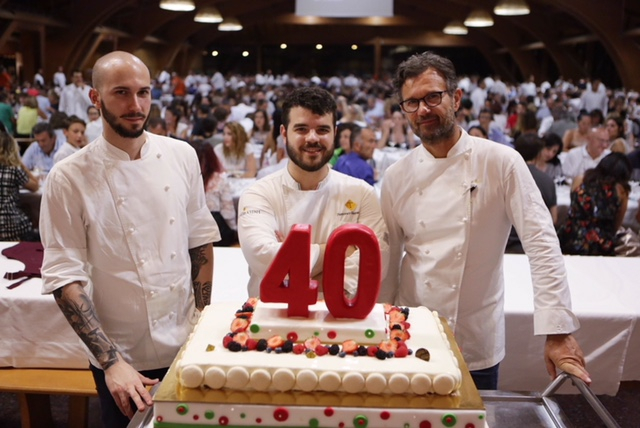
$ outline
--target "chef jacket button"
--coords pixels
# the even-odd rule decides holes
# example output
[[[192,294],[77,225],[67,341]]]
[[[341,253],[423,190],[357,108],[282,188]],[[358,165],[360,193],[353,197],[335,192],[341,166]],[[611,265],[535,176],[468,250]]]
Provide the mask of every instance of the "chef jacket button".
[[[420,219],[419,224],[424,227],[425,225],[425,224],[424,220],[421,220]]]
[[[155,297],[156,293],[156,292],[152,290],[152,291],[149,292],[151,298]]]
[[[467,188],[467,183],[468,182],[464,181],[461,186],[464,188]]]
[[[423,195],[423,191],[421,190],[419,190],[418,193],[419,195]]]
[[[176,283],[171,283],[169,287],[172,292],[174,290],[176,285],[174,284]]]
[[[451,288],[452,286],[452,289],[456,289],[457,287],[457,285],[456,284],[452,284]]]
[[[463,217],[462,220],[463,223],[467,223],[468,219],[467,217]]]
[[[175,313],[176,312],[170,312],[169,314],[169,318],[172,319],[174,317]]]
[[[157,153],[157,155],[156,155],[158,159],[161,158],[162,154],[161,153]]]
[[[165,191],[168,191],[170,188],[169,184],[168,186],[167,184],[164,188]]]
[[[419,159],[420,164],[421,163],[425,161],[423,159]]]
[[[465,159],[469,159],[470,155],[468,152],[466,153],[465,154]]]
[[[426,254],[430,254],[430,250],[429,249],[425,249],[424,252]]]
[[[176,218],[172,217],[169,219],[169,223],[172,224],[175,222],[175,219]]]
[[[173,260],[176,256],[176,252],[172,252],[171,255],[170,255]]]
[[[458,259],[462,257],[463,253],[462,255],[462,252],[458,252],[456,256]]]
[[[128,233],[131,234],[133,234],[135,232],[135,228],[132,226],[131,225],[128,229]]]
[[[157,320],[153,320],[152,324],[155,326],[159,323],[158,322]]]
[[[124,197],[119,197],[118,199],[118,203],[121,204],[123,204],[125,202],[126,198]]]
[[[424,285],[428,286],[430,285],[430,281],[429,280],[425,280],[424,283]]]
[[[140,259],[139,263],[140,265],[144,265],[146,261],[145,259]]]

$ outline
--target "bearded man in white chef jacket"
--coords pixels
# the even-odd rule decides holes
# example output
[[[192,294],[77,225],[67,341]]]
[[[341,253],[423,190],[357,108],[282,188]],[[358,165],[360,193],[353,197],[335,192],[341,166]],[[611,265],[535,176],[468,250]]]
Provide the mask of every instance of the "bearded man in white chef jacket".
[[[395,79],[401,107],[415,133],[423,143],[385,171],[381,194],[381,204],[390,239],[390,258],[387,276],[383,282],[380,300],[408,306],[424,305],[446,317],[453,330],[477,386],[482,389],[497,389],[498,367],[505,354],[503,253],[511,225],[515,226],[530,262],[534,289],[534,334],[547,336],[544,357],[550,375],[555,377],[556,367],[589,382],[582,351],[571,333],[580,326],[573,312],[563,259],[549,212],[522,157],[513,149],[491,141],[470,136],[455,123],[455,112],[460,106],[462,92],[457,86],[457,77],[452,62],[429,51],[411,57],[398,67]]]
[[[384,276],[388,254],[388,239],[377,196],[373,187],[363,181],[332,170],[328,164],[333,154],[336,117],[336,103],[330,93],[323,89],[315,87],[296,89],[286,96],[283,105],[281,132],[290,160],[285,168],[263,178],[244,191],[239,202],[238,234],[241,247],[250,269],[249,296],[259,296],[261,282],[292,226],[296,224],[311,224],[311,277],[321,281],[325,246],[332,232],[341,225],[351,223],[361,223],[372,229],[378,238],[382,255],[382,272]],[[349,250],[345,265],[345,293],[351,297],[356,293],[359,261],[359,251]]]

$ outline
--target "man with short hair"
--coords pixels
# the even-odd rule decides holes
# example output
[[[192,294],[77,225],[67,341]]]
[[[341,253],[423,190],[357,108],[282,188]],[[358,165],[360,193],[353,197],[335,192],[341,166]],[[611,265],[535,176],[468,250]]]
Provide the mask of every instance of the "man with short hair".
[[[380,211],[380,206],[375,190],[361,180],[341,174],[331,169],[328,164],[333,152],[336,121],[336,103],[330,93],[318,87],[304,87],[293,90],[284,100],[280,133],[285,142],[288,155],[290,159],[286,167],[259,180],[243,192],[239,204],[238,230],[241,247],[250,268],[249,296],[259,296],[261,282],[293,225],[298,224],[310,224],[312,229],[311,268],[310,276],[321,282],[325,247],[331,233],[340,225],[352,223],[361,223],[372,229],[378,238],[382,255],[384,275],[388,253],[387,231]],[[344,288],[347,295],[352,297],[363,290],[356,291],[359,263],[359,251],[350,250],[346,259]]]
[[[605,127],[601,126],[591,129],[587,136],[587,142],[585,145],[571,149],[567,154],[562,163],[562,170],[564,175],[573,179],[583,174],[587,169],[594,168],[600,161],[603,158],[611,152],[609,149],[610,142],[608,133]]]
[[[148,68],[140,59],[126,52],[114,51],[98,59],[93,69],[92,103],[102,112],[103,134],[84,149],[55,166],[49,174],[42,200],[40,230],[45,251],[42,269],[43,293],[51,293],[74,330],[86,345],[99,397],[104,428],[125,428],[135,411],[144,412],[154,402],[146,386],[155,385],[164,375],[191,331],[202,309],[210,303],[213,268],[212,242],[220,239],[217,226],[206,205],[200,167],[195,151],[187,143],[144,132],[151,105],[151,80]],[[84,289],[91,283],[91,291]]]
[[[88,121],[87,108],[92,105],[89,95],[91,89],[89,85],[85,84],[82,72],[79,70],[75,70],[72,75],[72,83],[64,87],[60,95],[59,105],[58,110],[65,113],[69,116],[75,115],[85,121]]]
[[[39,171],[44,173],[48,173],[54,165],[54,157],[64,142],[57,139],[55,132],[48,122],[40,122],[33,127],[32,132],[36,141],[30,144],[22,156],[22,160],[27,169],[34,171]]]
[[[411,127],[423,143],[386,170],[381,192],[381,203],[390,238],[389,272],[382,286],[380,301],[407,306],[426,306],[444,316],[453,330],[475,383],[480,389],[497,389],[499,365],[505,354],[504,280],[502,267],[505,244],[512,225],[516,227],[531,266],[534,301],[534,335],[546,335],[544,358],[549,375],[555,376],[557,367],[590,383],[582,351],[571,333],[580,326],[571,309],[570,293],[563,261],[553,223],[529,170],[521,156],[514,150],[484,139],[470,136],[456,124],[455,112],[460,106],[462,96],[453,62],[430,51],[411,57],[399,65],[395,80],[401,107]]]
[[[377,145],[377,140],[374,131],[369,128],[363,128],[357,127],[352,131],[351,148],[351,152],[340,157],[334,167],[335,170],[350,176],[361,179],[373,186],[375,184],[374,169],[367,161],[373,158],[373,152]]]

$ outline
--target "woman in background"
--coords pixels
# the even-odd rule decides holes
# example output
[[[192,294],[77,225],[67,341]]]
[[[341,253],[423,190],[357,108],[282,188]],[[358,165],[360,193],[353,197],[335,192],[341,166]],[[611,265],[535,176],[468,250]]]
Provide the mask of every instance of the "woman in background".
[[[252,146],[248,141],[248,136],[242,125],[237,122],[229,122],[225,124],[223,131],[223,143],[215,146],[214,150],[224,169],[231,177],[252,178],[256,176],[257,170],[257,162],[254,155]]]
[[[204,184],[206,204],[217,224],[221,235],[221,240],[212,244],[215,246],[230,246],[237,243],[236,211],[234,205],[230,185],[219,161],[211,145],[207,143],[201,143],[195,145],[196,150],[200,164]]]
[[[610,145],[609,148],[612,152],[618,152],[626,154],[628,150],[625,138],[625,133],[624,124],[625,126],[624,118],[615,113],[607,116],[605,123],[605,126],[609,136]]]
[[[601,160],[595,168],[587,170],[583,177],[578,177],[573,181],[571,196],[571,203],[567,219],[559,229],[558,234],[563,254],[615,256],[615,245],[614,240],[618,229],[621,225],[626,212],[630,188],[629,182],[631,171],[631,166],[626,156],[622,153],[612,152]]]
[[[332,157],[330,160],[330,165],[333,166],[335,165],[340,156],[347,154],[351,152],[351,141],[352,143],[351,135],[353,134],[353,130],[357,125],[350,123],[341,123],[337,125],[336,132],[334,139],[334,152]]]
[[[34,192],[38,191],[39,183],[33,175],[21,162],[19,152],[19,147],[15,140],[7,133],[3,125],[0,125],[0,241],[39,241],[38,233],[34,231],[31,220],[18,206],[19,192],[22,187]]]
[[[395,108],[391,114],[391,118],[383,120],[381,137],[378,142],[378,148],[383,148],[388,146],[393,147],[401,147],[410,149],[416,146],[413,132],[410,127],[407,120],[399,109],[400,108]]]
[[[561,138],[556,134],[550,133],[541,138],[544,144],[540,158],[536,164],[537,168],[551,177],[551,178],[556,179],[563,175],[561,162],[558,155],[563,150],[563,143]]]

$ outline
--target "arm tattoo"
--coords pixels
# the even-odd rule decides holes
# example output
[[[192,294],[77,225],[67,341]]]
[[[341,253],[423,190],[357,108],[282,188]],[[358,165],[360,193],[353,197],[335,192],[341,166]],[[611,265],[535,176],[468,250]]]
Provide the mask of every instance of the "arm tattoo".
[[[114,345],[106,336],[102,330],[93,305],[88,296],[81,290],[78,295],[73,298],[63,291],[67,286],[54,290],[53,295],[58,305],[68,321],[70,325],[96,358],[101,365],[103,369],[107,369],[118,361],[117,351]]]
[[[210,303],[211,296],[212,282],[210,281],[202,281],[198,277],[200,273],[201,267],[210,262],[205,252],[209,244],[205,244],[205,245],[193,248],[189,250],[191,261],[191,274],[195,300],[195,304],[197,309],[201,310]]]

